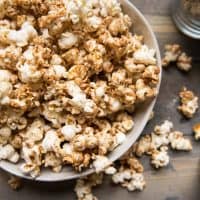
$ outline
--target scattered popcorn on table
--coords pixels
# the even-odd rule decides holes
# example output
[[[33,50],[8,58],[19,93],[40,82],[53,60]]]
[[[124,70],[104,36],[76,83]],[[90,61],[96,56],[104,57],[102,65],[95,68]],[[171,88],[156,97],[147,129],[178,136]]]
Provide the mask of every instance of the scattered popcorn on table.
[[[178,44],[168,44],[164,46],[166,47],[165,48],[164,57],[162,60],[162,65],[164,68],[168,67],[171,62],[175,62],[178,69],[182,70],[183,71],[188,72],[192,67],[192,57],[189,57],[186,53],[182,51],[182,47]]]
[[[180,98],[181,104],[178,108],[181,113],[186,117],[188,118],[192,118],[197,111],[197,110],[199,107],[198,97],[191,91],[189,90],[185,87],[183,87],[183,88],[179,94]]]
[[[181,48],[182,47],[178,44],[169,44],[165,45],[165,50],[164,57],[162,61],[162,65],[163,67],[167,67],[171,62],[176,62],[182,51]]]
[[[166,166],[169,164],[169,156],[167,152],[168,148],[167,146],[162,146],[164,147],[161,147],[159,151],[157,150],[156,150],[152,153],[151,160],[151,164],[156,168],[158,168]]]
[[[184,51],[178,58],[177,62],[177,66],[180,70],[188,72],[186,71],[189,71],[192,67],[192,58],[188,56],[187,55]]]
[[[178,131],[173,131],[175,132],[171,132],[169,135],[169,139],[172,149],[179,150],[187,151],[191,151],[192,149],[192,145],[190,140],[185,138],[184,139],[183,133]]]
[[[195,136],[195,140],[200,140],[200,123],[198,123],[193,126],[193,130],[195,135],[193,136]]]

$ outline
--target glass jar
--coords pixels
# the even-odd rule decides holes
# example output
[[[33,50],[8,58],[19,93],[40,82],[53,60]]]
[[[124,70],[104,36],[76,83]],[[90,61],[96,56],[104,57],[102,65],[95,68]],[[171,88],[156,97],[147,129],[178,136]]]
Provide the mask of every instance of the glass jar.
[[[181,31],[188,36],[189,36],[195,39],[200,39],[200,0],[173,0],[172,3],[172,16],[175,23],[180,30]]]

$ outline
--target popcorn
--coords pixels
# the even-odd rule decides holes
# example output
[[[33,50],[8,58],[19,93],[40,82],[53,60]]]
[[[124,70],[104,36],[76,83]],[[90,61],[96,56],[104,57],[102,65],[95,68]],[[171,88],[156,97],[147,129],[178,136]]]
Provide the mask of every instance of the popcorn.
[[[75,45],[78,41],[78,37],[74,34],[69,32],[66,32],[62,34],[60,39],[58,40],[58,44],[61,49],[68,49]]]
[[[141,157],[143,154],[151,152],[153,148],[153,146],[151,142],[151,137],[150,135],[146,135],[142,137],[141,137],[138,142],[135,143],[133,147],[133,150],[137,156]]]
[[[144,45],[141,47],[142,48],[138,50],[134,53],[133,57],[136,63],[139,64],[152,65],[156,64],[156,59],[154,58],[155,52],[155,50],[151,49],[150,49],[145,45]]]
[[[8,37],[9,40],[14,43],[18,46],[22,47],[27,45],[30,39],[31,39],[37,36],[37,32],[33,26],[28,22],[24,22],[26,23],[23,23],[21,29],[17,31],[15,30],[10,30],[7,37]],[[23,38],[22,36],[23,34]]]
[[[89,0],[85,1],[79,0],[44,1],[8,1],[0,0],[0,105],[2,109],[0,123],[0,152],[2,158],[11,162],[17,162],[20,158],[23,163],[19,169],[24,173],[33,177],[39,176],[42,168],[47,167],[58,173],[64,165],[69,165],[79,172],[93,164],[98,172],[106,169],[107,173],[115,174],[115,167],[108,167],[110,162],[106,156],[117,147],[125,142],[127,133],[134,127],[132,115],[136,107],[154,97],[156,94],[160,71],[156,65],[155,50],[147,48],[142,36],[129,32],[132,23],[130,17],[122,12],[120,3],[116,0]],[[132,170],[132,177],[135,172],[140,173],[142,169],[135,159],[128,159],[127,164]],[[139,188],[137,177],[126,187]],[[95,198],[91,193],[84,192],[79,199],[90,198]],[[90,180],[90,188],[94,185],[95,180]],[[138,151],[144,150],[138,147]],[[90,179],[96,178],[91,175]]]
[[[173,123],[170,121],[166,120],[159,126],[160,125],[155,126],[154,131],[157,135],[165,135],[170,133],[173,127]]]
[[[165,51],[164,58],[162,60],[162,65],[163,67],[167,67],[171,62],[176,62],[181,53],[181,46],[177,44],[167,44],[169,45],[165,45]]]
[[[198,98],[193,92],[188,90],[188,89],[184,87],[180,93],[179,94],[181,100],[181,104],[178,108],[184,116],[188,118],[192,118],[196,112],[199,106],[198,103]]]
[[[78,200],[97,200],[97,199],[92,193],[92,188],[102,183],[103,178],[103,174],[93,174],[91,175],[77,180],[76,185],[74,190],[76,193]]]
[[[25,83],[32,82],[34,83],[39,81],[42,76],[42,73],[39,71],[38,71],[36,66],[27,64],[26,62],[25,64],[20,66],[18,69],[19,73],[19,78],[20,76],[21,81]]]
[[[166,146],[162,146],[164,147],[161,147],[160,151],[157,150],[152,153],[151,158],[151,164],[156,168],[158,168],[166,166],[169,164],[169,155],[167,153],[168,147]]]
[[[11,131],[12,132],[10,128],[6,126],[5,126],[1,128],[0,129],[0,145],[5,145],[8,141],[11,135]]]
[[[116,168],[112,167],[114,166],[109,166],[111,167],[106,168],[104,172],[105,174],[110,175],[114,175],[116,172],[117,171]]]
[[[19,159],[19,155],[12,146],[13,145],[7,144],[4,146],[0,145],[0,160],[7,160],[13,163],[17,163]]]
[[[11,175],[8,181],[8,183],[11,188],[11,189],[16,190],[20,189],[22,185],[22,183],[21,179],[15,176]]]
[[[76,134],[77,132],[78,134],[81,130],[81,127],[78,126],[78,127],[74,125],[70,125],[66,124],[63,128],[62,126],[61,133],[63,134],[65,138],[65,140],[70,141],[71,141]]]
[[[192,68],[192,63],[191,65],[192,59],[192,58],[188,56],[187,55],[184,51],[183,53],[180,53],[182,54],[178,57],[177,62],[177,66],[179,69],[187,72],[188,71]]]
[[[103,156],[97,156],[95,159],[94,163],[93,161],[93,165],[94,167],[96,172],[98,173],[102,171],[111,164],[111,163],[107,157]]]
[[[198,123],[193,126],[193,130],[195,134],[195,140],[199,140],[200,138],[200,124]]]
[[[133,174],[130,182],[126,182],[122,184],[122,186],[127,188],[128,191],[133,191],[137,190],[141,191],[145,189],[143,188],[147,185],[146,184],[144,180],[144,176],[143,175],[139,173],[134,173],[136,174]]]
[[[48,130],[50,131],[46,132],[45,136],[42,142],[42,146],[44,150],[44,151],[48,152],[49,151],[53,151],[59,148],[61,141],[58,136],[56,132],[57,131],[52,130]]]
[[[152,145],[156,148],[158,148],[164,145],[168,145],[169,143],[168,135],[158,135],[154,133],[151,133],[151,135]]]
[[[183,137],[183,133],[178,131],[173,131],[175,132],[171,132],[169,135],[169,139],[172,149],[179,150],[187,151],[191,151],[192,149],[192,145],[190,140]]]
[[[150,86],[146,85],[143,79],[138,79],[136,82],[136,96],[139,102],[140,101],[145,101],[146,99],[154,97],[156,94],[156,92],[154,88],[153,90]]]

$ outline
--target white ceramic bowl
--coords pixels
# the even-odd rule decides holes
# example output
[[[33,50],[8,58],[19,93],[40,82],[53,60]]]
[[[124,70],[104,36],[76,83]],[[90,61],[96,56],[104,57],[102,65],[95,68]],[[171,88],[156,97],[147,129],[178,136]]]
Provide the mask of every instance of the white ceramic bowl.
[[[143,105],[138,109],[134,115],[134,119],[135,125],[131,132],[127,136],[127,140],[108,155],[108,156],[111,161],[115,161],[120,157],[130,148],[140,135],[148,121],[150,115],[155,103],[156,98],[151,101]],[[92,169],[87,169],[81,173],[77,173],[70,167],[66,167],[59,173],[55,173],[47,169],[42,169],[41,175],[34,179],[29,176],[24,175],[19,169],[20,164],[13,164],[6,161],[0,161],[0,168],[10,173],[23,178],[30,179],[38,181],[51,182],[68,180],[81,177],[82,176],[87,175],[95,171]],[[133,31],[144,36],[145,42],[148,46],[156,50],[157,65],[161,68],[161,61],[159,49],[157,41],[153,32],[150,26],[147,21],[137,8],[127,0],[120,0],[124,12],[130,16],[133,22]],[[158,91],[160,86],[160,81],[158,87]],[[161,72],[160,74],[160,79],[161,81]]]

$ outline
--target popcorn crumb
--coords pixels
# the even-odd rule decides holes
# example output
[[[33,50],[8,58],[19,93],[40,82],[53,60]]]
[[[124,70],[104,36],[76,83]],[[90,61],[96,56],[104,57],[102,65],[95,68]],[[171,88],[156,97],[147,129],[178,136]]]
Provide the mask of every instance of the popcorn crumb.
[[[11,189],[16,190],[20,189],[22,185],[22,182],[20,178],[15,176],[10,176],[10,180],[9,178],[8,183],[11,188]]]
[[[198,123],[193,126],[193,130],[195,135],[195,140],[200,140],[200,123]]]

